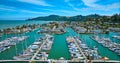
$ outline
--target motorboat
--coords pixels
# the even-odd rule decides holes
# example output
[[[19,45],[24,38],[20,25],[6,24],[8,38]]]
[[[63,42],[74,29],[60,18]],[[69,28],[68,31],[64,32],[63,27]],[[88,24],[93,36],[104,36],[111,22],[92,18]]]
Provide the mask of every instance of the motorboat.
[[[114,37],[112,38],[120,39],[120,36],[115,36],[117,35],[111,37]]]

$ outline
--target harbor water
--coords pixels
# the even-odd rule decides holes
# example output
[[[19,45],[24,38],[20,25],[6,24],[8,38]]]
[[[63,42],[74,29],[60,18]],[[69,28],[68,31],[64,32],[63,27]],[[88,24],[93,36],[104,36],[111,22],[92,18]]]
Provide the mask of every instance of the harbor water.
[[[90,48],[94,48],[92,47],[96,46],[98,47],[98,51],[100,55],[104,57],[108,57],[111,60],[120,60],[120,56],[119,56],[115,53],[104,47],[96,42],[89,37],[93,36],[93,34],[78,34],[74,32],[72,28],[68,27],[66,29],[67,32],[64,34],[57,35],[53,35],[54,37],[54,42],[50,51],[50,53],[48,59],[58,59],[62,57],[65,59],[69,60],[70,58],[70,54],[68,50],[68,48],[66,42],[66,36],[70,35],[73,36],[79,36],[82,40],[86,42],[86,43]],[[17,54],[23,51],[24,50],[36,40],[34,39],[40,38],[38,37],[42,36],[42,34],[38,34],[37,31],[41,29],[40,28],[38,29],[37,29],[31,32],[20,34],[6,34],[2,35],[2,38],[0,38],[0,41],[5,40],[3,39],[9,38],[15,36],[19,36],[24,35],[29,36],[29,38],[19,43],[15,46],[13,46],[9,49],[5,51],[0,53],[0,60],[13,59],[13,56],[16,56],[16,52]],[[8,28],[4,26],[14,27],[14,24],[17,23],[16,26],[18,26],[18,23],[20,25],[26,24],[26,22],[25,21],[21,22],[21,24],[20,23],[20,21],[15,22],[11,21],[13,22],[8,21],[12,24],[9,25],[9,23],[5,23],[5,25],[2,21],[2,25],[0,22],[0,29],[3,29]],[[113,32],[108,33],[110,34],[99,34],[100,37],[106,37],[111,39],[112,41],[117,43],[120,44],[120,40],[119,40],[111,37],[114,35],[119,35]],[[28,25],[29,24],[40,24],[45,23],[47,22],[40,21],[38,22],[27,22]],[[17,47],[17,51],[16,49],[15,47]]]

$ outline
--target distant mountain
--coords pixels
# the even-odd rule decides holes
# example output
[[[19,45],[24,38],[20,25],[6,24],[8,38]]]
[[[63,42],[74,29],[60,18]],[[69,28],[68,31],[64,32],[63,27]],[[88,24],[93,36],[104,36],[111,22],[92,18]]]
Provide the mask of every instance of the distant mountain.
[[[72,16],[71,17],[65,16],[53,15],[48,15],[50,16],[39,17],[28,19],[26,19],[31,21],[32,20],[39,20],[52,21],[85,21],[87,17],[88,18],[96,18],[96,15],[83,16],[82,15]]]
[[[43,20],[46,21],[96,21],[100,20],[103,21],[107,21],[120,22],[120,14],[116,14],[112,16],[101,16],[97,14],[93,14],[85,16],[80,15],[68,17],[69,16],[65,16],[53,15],[45,16],[39,17],[28,19],[26,20],[31,21]]]
[[[50,16],[38,17],[30,19],[27,20],[40,20],[51,21],[51,20],[54,21],[66,20],[68,19],[64,16],[54,15],[48,15]]]

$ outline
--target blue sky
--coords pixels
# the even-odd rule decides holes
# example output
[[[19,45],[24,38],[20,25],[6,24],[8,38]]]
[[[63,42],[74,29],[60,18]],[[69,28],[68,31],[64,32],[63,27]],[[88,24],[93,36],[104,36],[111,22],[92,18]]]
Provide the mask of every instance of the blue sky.
[[[68,16],[83,15],[95,14],[96,13],[102,15],[112,15],[116,13],[120,13],[120,0],[0,0],[0,20],[5,19],[3,20],[16,19],[25,19],[41,16],[46,16],[52,14],[64,16]]]

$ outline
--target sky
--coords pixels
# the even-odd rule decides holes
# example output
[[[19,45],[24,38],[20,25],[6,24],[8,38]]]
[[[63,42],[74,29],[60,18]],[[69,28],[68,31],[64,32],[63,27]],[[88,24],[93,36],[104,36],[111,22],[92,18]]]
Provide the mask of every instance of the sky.
[[[18,20],[32,18],[40,16],[47,16],[52,14],[57,15],[64,16],[68,16],[83,15],[95,14],[106,15],[112,15],[118,13],[120,13],[120,0],[0,0],[0,20],[15,20],[13,19]]]

